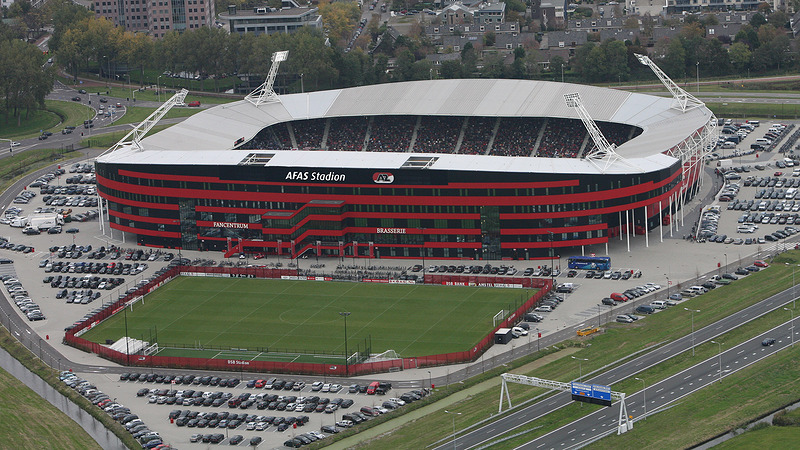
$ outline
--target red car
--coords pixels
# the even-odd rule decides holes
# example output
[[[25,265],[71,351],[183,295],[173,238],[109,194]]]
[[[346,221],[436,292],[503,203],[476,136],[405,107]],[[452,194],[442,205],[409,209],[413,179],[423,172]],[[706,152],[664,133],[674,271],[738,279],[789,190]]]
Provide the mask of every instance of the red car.
[[[201,105],[200,101],[192,101],[187,104],[187,106],[192,107],[199,107]]]
[[[783,175],[783,172],[781,171],[776,171],[774,174],[774,176],[778,177]]]
[[[754,263],[755,266],[764,268],[769,267],[769,264],[762,260],[756,260]]]
[[[264,387],[265,383],[265,380],[262,380],[260,379],[256,381],[254,387],[259,389]]]

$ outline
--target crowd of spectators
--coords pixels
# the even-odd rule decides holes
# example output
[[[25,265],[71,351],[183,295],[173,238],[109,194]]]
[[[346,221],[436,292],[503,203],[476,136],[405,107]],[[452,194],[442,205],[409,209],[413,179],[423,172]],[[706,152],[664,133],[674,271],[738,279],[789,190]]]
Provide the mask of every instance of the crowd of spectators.
[[[535,149],[536,142],[544,122],[544,118],[505,118],[504,116],[501,120],[490,154],[501,156],[531,156]]]
[[[384,152],[407,152],[417,120],[417,116],[375,116],[371,129],[367,151]]]
[[[324,132],[327,119],[311,119],[309,120],[296,121],[292,124],[298,149],[317,149],[321,148],[323,134]]]
[[[463,123],[464,117],[442,116],[429,116],[423,117],[418,128],[413,150],[413,152],[430,153],[454,153]]]
[[[326,145],[328,150],[335,151],[362,151],[366,134],[369,123],[369,117],[341,117],[331,119]]]
[[[547,122],[546,128],[542,139],[535,155],[539,157],[574,158],[578,156],[587,133],[586,129],[580,120],[555,118],[550,118]]]
[[[485,154],[497,120],[497,118],[481,117],[468,117],[468,122],[463,135],[461,145],[459,149],[459,153],[464,154]]]
[[[320,149],[327,120],[330,124],[326,144],[327,149],[333,151],[362,151],[368,130],[370,135],[367,151],[390,152],[407,152],[409,147],[419,116],[375,116],[370,127],[370,117],[345,117],[326,119],[315,119],[292,122],[297,148],[302,149]],[[553,118],[506,118],[501,118],[490,154],[504,156],[527,156],[573,158],[578,157],[587,135],[586,130],[580,120]],[[422,153],[454,153],[463,127],[464,132],[459,149],[460,154],[485,154],[498,118],[489,117],[422,116],[412,151]],[[261,130],[254,138],[238,148],[242,149],[263,149],[288,150],[293,148],[287,123],[281,123]],[[641,133],[641,129],[618,123],[598,122],[597,126],[610,143],[620,145]],[[584,154],[594,148],[593,142],[588,141]],[[537,148],[536,142],[543,127],[542,139]],[[464,120],[468,121],[464,128]]]

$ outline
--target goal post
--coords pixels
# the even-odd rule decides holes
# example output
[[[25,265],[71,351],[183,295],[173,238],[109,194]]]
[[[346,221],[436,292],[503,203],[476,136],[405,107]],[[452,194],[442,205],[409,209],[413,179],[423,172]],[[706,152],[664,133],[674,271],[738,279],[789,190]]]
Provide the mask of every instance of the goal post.
[[[507,311],[505,310],[501,310],[493,316],[493,327],[497,327],[504,319],[507,313]]]

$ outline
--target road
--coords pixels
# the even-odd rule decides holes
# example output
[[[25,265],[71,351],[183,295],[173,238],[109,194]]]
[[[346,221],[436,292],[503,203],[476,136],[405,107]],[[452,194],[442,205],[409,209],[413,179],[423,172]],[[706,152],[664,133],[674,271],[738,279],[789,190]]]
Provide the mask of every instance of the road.
[[[457,448],[472,448],[493,442],[496,436],[503,435],[559,408],[566,406],[572,402],[570,394],[561,393],[504,416],[502,420],[490,423],[467,433],[455,439]],[[669,359],[692,348],[692,335],[690,334],[655,348],[651,351],[595,377],[584,377],[584,381],[596,384],[609,385],[634,376],[644,370]],[[699,344],[710,341],[727,332],[767,313],[780,308],[792,301],[792,289],[789,289],[724,318],[703,328],[696,330],[694,334],[695,343]],[[435,448],[444,450],[453,446],[452,441]],[[596,436],[605,430],[596,429]]]

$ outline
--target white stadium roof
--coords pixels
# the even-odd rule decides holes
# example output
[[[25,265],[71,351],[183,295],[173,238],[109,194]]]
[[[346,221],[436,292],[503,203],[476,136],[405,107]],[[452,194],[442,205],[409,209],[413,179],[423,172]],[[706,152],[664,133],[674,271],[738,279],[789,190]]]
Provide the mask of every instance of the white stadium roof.
[[[477,116],[488,117],[550,117],[579,119],[577,111],[566,106],[563,94],[578,92],[584,106],[595,121],[620,123],[640,127],[644,132],[615,149],[623,159],[606,168],[605,173],[650,171],[673,165],[676,159],[661,153],[677,145],[708,123],[711,112],[704,107],[681,111],[671,108],[672,99],[591,86],[540,81],[514,80],[464,79],[391,83],[344,89],[280,96],[280,101],[256,106],[244,100],[214,107],[199,113],[176,125],[144,139],[141,143],[143,152],[125,147],[104,155],[97,160],[110,163],[181,164],[239,164],[249,153],[258,152],[274,154],[265,165],[270,166],[345,168],[358,167],[397,169],[418,153],[397,153],[277,150],[233,150],[234,142],[242,138],[247,142],[264,128],[277,123],[316,118],[386,115]],[[599,169],[589,161],[569,158],[513,157],[427,153],[437,158],[428,169],[527,172],[553,172],[598,173]]]

